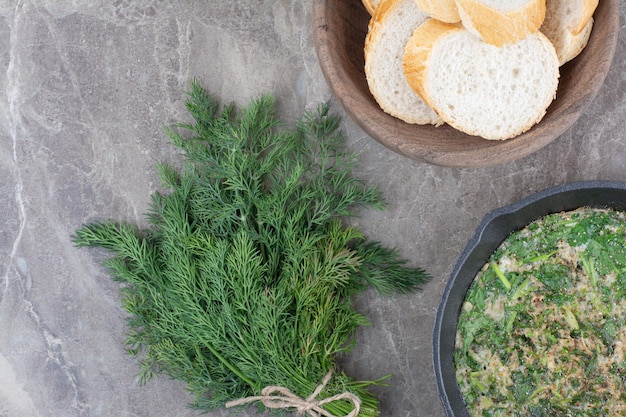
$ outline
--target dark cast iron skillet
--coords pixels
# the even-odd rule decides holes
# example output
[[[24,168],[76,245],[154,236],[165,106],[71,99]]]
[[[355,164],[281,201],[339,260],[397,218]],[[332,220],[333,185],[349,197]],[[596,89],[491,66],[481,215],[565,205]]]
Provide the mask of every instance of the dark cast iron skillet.
[[[533,221],[547,214],[573,210],[582,207],[626,209],[626,182],[608,181],[585,181],[562,185],[539,192],[510,205],[494,210],[485,216],[458,260],[444,291],[436,316],[433,339],[433,351],[434,367],[438,392],[447,417],[470,417],[457,384],[453,362],[454,345],[459,312],[469,286],[477,273],[497,247],[513,232],[524,227]]]

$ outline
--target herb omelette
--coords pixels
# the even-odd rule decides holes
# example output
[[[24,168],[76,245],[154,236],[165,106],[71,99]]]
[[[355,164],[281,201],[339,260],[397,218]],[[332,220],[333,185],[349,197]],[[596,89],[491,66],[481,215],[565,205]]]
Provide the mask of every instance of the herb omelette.
[[[459,386],[472,416],[626,416],[626,215],[620,211],[586,207],[571,212],[550,214],[515,232],[505,240],[478,274],[467,293],[459,319],[455,355],[455,367]]]

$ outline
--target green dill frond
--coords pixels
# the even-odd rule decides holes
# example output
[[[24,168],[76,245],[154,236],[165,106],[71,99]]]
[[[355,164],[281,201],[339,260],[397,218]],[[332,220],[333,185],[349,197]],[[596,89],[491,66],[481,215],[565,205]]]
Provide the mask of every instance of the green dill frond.
[[[363,279],[367,285],[374,287],[381,295],[390,296],[396,293],[405,294],[419,290],[430,278],[428,274],[421,268],[409,268],[406,261],[400,258],[395,250],[383,247],[379,242],[362,240],[359,244],[355,245],[355,250],[361,259],[363,259],[363,266],[359,272],[359,277]]]
[[[370,324],[365,316],[351,308],[352,296],[370,286],[387,295],[417,290],[428,278],[422,269],[408,268],[395,252],[367,239],[360,229],[344,226],[341,220],[356,215],[357,207],[383,208],[380,193],[352,175],[357,159],[345,146],[338,122],[325,105],[303,117],[292,130],[285,127],[276,116],[274,98],[265,94],[237,112],[233,105],[224,106],[193,81],[185,104],[194,121],[165,130],[174,145],[184,153],[181,169],[161,162],[156,167],[165,192],[154,194],[147,216],[149,226],[144,230],[125,224],[98,222],[81,227],[72,239],[77,247],[95,246],[105,248],[114,254],[103,264],[122,285],[122,305],[129,314],[127,342],[128,353],[140,356],[140,383],[161,372],[185,383],[195,399],[193,406],[207,411],[222,407],[230,400],[259,394],[264,386],[279,385],[306,399],[330,369],[336,369],[336,355],[348,353],[355,344],[355,329]],[[353,381],[338,370],[322,394],[322,398],[350,390],[362,399],[361,417],[378,415],[378,401],[367,389],[380,381]],[[336,415],[346,415],[352,410],[348,402],[327,403],[324,408]]]

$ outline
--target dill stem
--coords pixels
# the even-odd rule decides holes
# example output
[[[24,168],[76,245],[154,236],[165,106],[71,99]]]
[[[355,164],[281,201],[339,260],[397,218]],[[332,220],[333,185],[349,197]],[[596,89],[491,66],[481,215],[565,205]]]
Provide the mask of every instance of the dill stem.
[[[204,342],[204,344],[215,357],[230,370],[240,378],[251,387],[257,391],[261,390],[255,382],[250,379],[237,368],[224,358],[210,343]]]
[[[579,330],[579,325],[577,320],[574,314],[569,307],[565,306],[563,306],[563,308],[565,316],[566,321],[572,330]]]
[[[583,265],[583,269],[589,278],[594,288],[594,290],[597,285],[598,279],[598,276],[594,266],[593,259],[589,259],[589,260],[584,256],[581,255],[581,261]]]
[[[537,262],[541,262],[547,259],[548,259],[557,253],[558,253],[558,250],[554,250],[550,252],[545,254],[539,255],[529,258],[523,259],[520,263],[520,264],[524,264]]]
[[[499,279],[507,290],[511,290],[512,286],[510,282],[502,271],[495,262],[491,262],[491,266],[492,268],[495,272]]]
[[[514,300],[518,298],[523,297],[527,295],[531,288],[532,282],[531,278],[526,278],[519,286],[510,298],[510,299]]]
[[[585,273],[589,278],[591,282],[591,286],[592,290],[591,294],[592,298],[592,301],[597,308],[607,314],[611,313],[602,302],[600,289],[598,283],[599,276],[594,263],[593,258],[589,258],[589,259],[581,254],[580,258],[582,263],[583,269]]]
[[[481,375],[479,372],[472,372],[470,375],[470,383],[477,389],[481,392],[487,392],[489,388],[479,379]]]
[[[517,311],[513,311],[510,317],[507,322],[505,329],[507,334],[510,334],[512,330],[513,324],[517,316]]]

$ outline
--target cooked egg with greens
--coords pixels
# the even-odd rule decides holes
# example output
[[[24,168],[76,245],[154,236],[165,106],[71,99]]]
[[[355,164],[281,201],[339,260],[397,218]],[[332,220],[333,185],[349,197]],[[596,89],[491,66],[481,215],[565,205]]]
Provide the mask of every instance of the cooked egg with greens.
[[[459,317],[454,360],[458,384],[471,416],[523,416],[532,417],[555,416],[626,416],[626,216],[622,211],[582,208],[571,212],[550,214],[513,233],[500,245],[477,275],[467,292]]]

